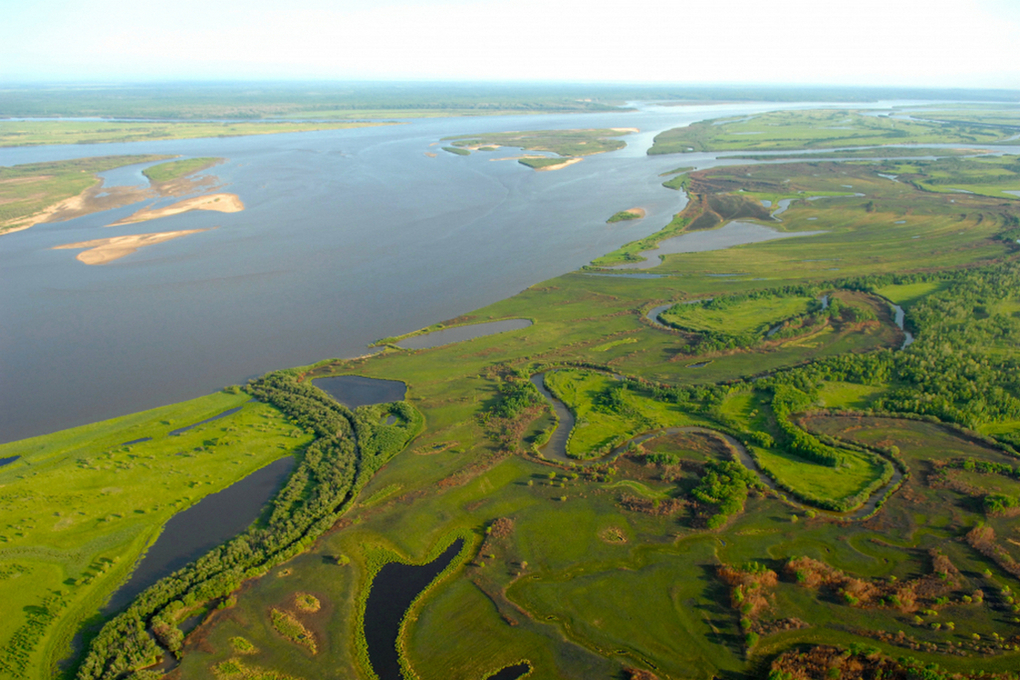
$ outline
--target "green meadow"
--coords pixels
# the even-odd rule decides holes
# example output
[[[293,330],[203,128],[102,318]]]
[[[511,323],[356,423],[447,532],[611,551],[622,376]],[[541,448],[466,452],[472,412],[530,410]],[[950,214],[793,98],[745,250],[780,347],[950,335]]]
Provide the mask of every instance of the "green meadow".
[[[370,125],[388,124],[383,122],[185,122],[66,121],[62,120],[40,121],[0,121],[0,147],[31,146],[40,145],[117,143],[166,139],[188,139],[210,137],[224,137],[301,132],[318,130],[345,129]]]
[[[159,183],[171,181],[209,168],[223,161],[222,158],[194,158],[158,164],[145,169],[142,174],[153,183]]]
[[[698,122],[686,127],[673,129],[657,135],[649,154],[660,154],[714,151],[774,151],[896,144],[993,144],[1005,141],[1011,134],[1011,130],[994,127],[971,125],[964,121],[944,123],[933,121],[907,119],[843,109],[838,110],[790,111],[768,113],[736,119]]]
[[[386,562],[426,563],[463,538],[461,553],[414,601],[394,635],[404,678],[483,678],[525,661],[531,678],[713,678],[789,680],[781,664],[833,644],[832,659],[885,658],[902,678],[948,679],[955,672],[1007,679],[1020,663],[1019,546],[1013,502],[1020,506],[1020,356],[1020,267],[1016,255],[1018,204],[1000,195],[938,191],[929,187],[1010,186],[1013,158],[882,162],[812,162],[716,167],[683,175],[691,202],[664,230],[594,263],[456,319],[459,325],[527,317],[530,327],[425,350],[389,346],[367,358],[326,361],[286,372],[275,389],[295,395],[289,419],[268,406],[227,393],[0,448],[0,456],[24,456],[0,471],[4,524],[0,546],[0,584],[38,634],[23,675],[46,678],[79,624],[93,614],[169,516],[200,497],[291,451],[333,443],[335,431],[312,430],[315,422],[340,423],[343,412],[313,399],[305,384],[316,377],[355,375],[404,381],[413,416],[398,438],[376,422],[398,406],[354,413],[354,427],[386,455],[364,461],[333,527],[302,541],[288,561],[248,573],[234,593],[183,604],[202,620],[140,620],[136,625],[182,643],[174,678],[375,678],[362,618],[374,577]],[[994,143],[1000,132],[836,111],[767,114],[666,137],[675,148],[792,149],[898,142]],[[665,257],[648,279],[590,275],[602,265],[635,259],[656,243],[690,229],[709,231],[735,219],[750,220],[796,237]],[[454,152],[503,145],[581,156],[579,148],[620,143],[618,131],[593,130],[580,138],[516,132],[450,140]],[[562,465],[541,453],[559,419],[528,379],[537,373],[576,418]],[[167,431],[241,404],[241,412],[172,438]],[[889,303],[901,305],[916,342],[905,349]],[[56,622],[40,627],[35,613],[56,608],[55,589],[69,604]],[[0,625],[1,640],[21,641],[18,622]],[[764,340],[750,333],[785,321],[782,332]],[[647,318],[652,309],[665,305],[670,328]],[[604,460],[598,458],[644,434],[655,435]],[[134,680],[152,677],[137,664],[122,671]],[[301,414],[313,406],[326,415],[314,422]],[[84,557],[47,558],[60,547]]]
[[[577,157],[591,155],[624,148],[627,144],[618,137],[626,135],[629,131],[606,129],[588,129],[586,130],[552,130],[521,132],[489,133],[481,135],[466,135],[443,138],[454,146],[463,150],[479,150],[489,147],[513,147],[531,151],[553,152],[562,157]]]
[[[287,422],[277,410],[262,404],[248,402],[248,395],[223,392],[161,408],[0,446],[0,458],[19,457],[0,469],[0,511],[4,520],[0,529],[0,596],[9,615],[0,620],[0,658],[7,673],[32,669],[31,677],[48,677],[55,664],[70,653],[70,641],[83,623],[95,620],[107,598],[126,577],[170,517],[262,467],[305,446],[311,437]],[[236,408],[241,410],[174,436],[168,433]],[[33,625],[32,610],[47,607],[52,617],[47,626]]]

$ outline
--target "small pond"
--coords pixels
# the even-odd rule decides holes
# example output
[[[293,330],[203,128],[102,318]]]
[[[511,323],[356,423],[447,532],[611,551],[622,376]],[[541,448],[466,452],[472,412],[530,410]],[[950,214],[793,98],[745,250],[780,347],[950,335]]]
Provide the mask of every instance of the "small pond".
[[[487,680],[516,680],[523,676],[531,670],[531,666],[527,663],[521,663],[505,667],[496,673],[488,677]]]
[[[404,339],[396,343],[397,346],[406,349],[426,349],[514,330],[519,330],[531,326],[532,322],[527,319],[509,319],[503,320],[448,328]]]
[[[674,254],[720,250],[736,246],[779,239],[810,236],[825,233],[824,231],[789,232],[781,232],[766,226],[749,222],[733,221],[715,230],[689,232],[662,241],[657,248],[641,253],[647,260],[643,262],[629,263],[615,266],[611,269],[646,269],[661,265],[661,256]]]
[[[175,515],[168,521],[159,537],[144,555],[127,581],[112,596],[104,611],[110,614],[124,608],[136,596],[151,585],[243,531],[259,517],[264,506],[284,483],[295,462],[293,457],[288,456],[272,463],[219,492],[208,496],[189,508]]]
[[[401,620],[414,599],[449,565],[463,547],[463,539],[457,539],[438,557],[426,565],[411,565],[395,562],[384,565],[373,580],[366,604],[364,624],[369,657],[372,668],[381,680],[403,680],[396,648],[396,642]]]
[[[313,384],[326,392],[340,403],[352,409],[361,406],[400,401],[405,398],[407,389],[405,383],[398,381],[381,379],[352,375],[314,379]]]
[[[173,430],[168,433],[171,436],[176,436],[201,425],[232,415],[240,411],[244,406],[240,406],[225,411],[209,418],[203,420],[184,427]],[[135,443],[144,441],[144,439],[135,441]]]
[[[0,467],[7,465],[14,462],[20,458],[20,456],[13,456],[11,457],[0,458]]]

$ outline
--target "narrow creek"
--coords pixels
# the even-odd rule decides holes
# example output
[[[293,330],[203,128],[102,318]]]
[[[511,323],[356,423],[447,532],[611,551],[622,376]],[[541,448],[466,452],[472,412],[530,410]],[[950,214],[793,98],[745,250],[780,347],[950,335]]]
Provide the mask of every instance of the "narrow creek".
[[[562,402],[554,397],[544,385],[544,372],[532,376],[531,381],[550,403],[560,420],[551,438],[539,451],[545,458],[564,464],[588,466],[612,461],[621,455],[633,444],[639,444],[657,437],[683,433],[701,433],[716,437],[724,441],[737,460],[756,475],[761,483],[778,494],[789,496],[777,484],[761,470],[745,446],[732,436],[710,428],[690,426],[662,428],[635,436],[618,446],[609,453],[598,458],[585,460],[571,458],[567,455],[566,444],[575,423],[574,415]],[[891,479],[872,494],[865,503],[851,512],[839,513],[804,505],[787,497],[787,502],[805,510],[810,509],[830,516],[851,520],[860,519],[872,513],[889,489],[898,485],[903,478],[903,473],[894,465]]]
[[[396,646],[401,619],[414,600],[452,561],[463,547],[464,539],[456,539],[439,557],[424,565],[412,565],[395,562],[384,565],[373,579],[366,605],[364,622],[369,658],[372,668],[381,680],[403,680]]]

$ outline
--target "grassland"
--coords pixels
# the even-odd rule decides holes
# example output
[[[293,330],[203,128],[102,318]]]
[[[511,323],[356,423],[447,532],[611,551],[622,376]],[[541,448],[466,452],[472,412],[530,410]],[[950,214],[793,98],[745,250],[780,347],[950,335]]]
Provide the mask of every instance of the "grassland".
[[[271,462],[307,444],[310,438],[284,421],[280,413],[265,404],[249,403],[246,394],[218,393],[190,401],[27,440],[0,445],[0,458],[19,456],[15,462],[0,468],[0,511],[4,519],[0,535],[0,560],[5,576],[0,582],[0,595],[6,614],[0,622],[1,658],[7,677],[19,677],[27,669],[34,669],[28,677],[48,677],[55,663],[68,653],[70,641],[82,623],[95,618],[106,599],[129,574],[141,553],[152,544],[170,517]],[[169,432],[239,407],[238,412],[173,436]],[[44,625],[33,625],[32,612],[41,607],[49,611],[52,618]]]
[[[212,167],[225,159],[219,158],[193,158],[163,163],[146,168],[142,173],[150,182],[157,183],[169,182]]]
[[[659,677],[765,679],[776,655],[823,645],[852,646],[968,674],[1016,671],[1020,657],[1014,589],[1020,586],[1020,544],[1015,518],[988,513],[983,498],[990,493],[1018,494],[1016,478],[948,467],[964,457],[1013,469],[1019,460],[1010,442],[1020,430],[1017,346],[1020,279],[1014,233],[1019,204],[998,197],[928,191],[924,179],[983,177],[997,165],[971,161],[912,164],[916,181],[892,181],[879,163],[813,163],[719,167],[687,175],[691,206],[666,229],[712,228],[739,215],[791,232],[821,230],[819,235],[667,257],[650,280],[572,272],[462,317],[463,324],[526,317],[535,324],[515,332],[417,351],[390,348],[368,358],[327,361],[294,372],[303,378],[352,374],[403,381],[426,426],[417,439],[366,483],[342,521],[284,566],[248,583],[185,640],[179,676],[322,678],[324,668],[368,678],[358,613],[382,561],[422,562],[462,535],[467,556],[421,596],[403,622],[397,645],[408,678],[483,677],[526,659],[534,678],[628,677],[633,668]],[[720,434],[678,433],[649,439],[610,462],[561,466],[534,453],[556,421],[526,379],[539,372],[577,418],[567,449],[579,457],[602,453],[638,434],[678,425],[697,425]],[[774,341],[737,347],[705,346],[704,334],[762,326],[800,312],[816,298],[805,290],[826,292],[843,307],[863,310],[799,327]],[[730,316],[685,318],[688,330],[662,328],[645,316],[655,306],[745,293],[756,305],[733,305]],[[732,440],[751,450],[788,491],[776,493],[752,481]],[[859,516],[832,516],[810,499],[834,502],[877,486]],[[918,340],[905,351],[885,297],[905,307]],[[739,591],[726,573],[772,573],[774,578]],[[301,627],[289,640],[274,612],[287,612]],[[884,486],[893,462],[906,476]],[[771,221],[780,199],[792,199],[787,209]],[[308,597],[319,603],[315,612],[297,607]],[[315,639],[315,655],[293,640]]]
[[[617,138],[629,134],[629,130],[601,129],[587,129],[585,130],[551,130],[520,132],[490,133],[479,135],[466,135],[443,138],[454,146],[466,150],[477,150],[484,147],[513,147],[531,151],[553,152],[562,157],[581,157],[625,148],[626,142]]]
[[[626,211],[621,211],[616,213],[607,219],[607,223],[611,224],[623,221],[626,221],[644,218],[643,211],[635,210],[628,210]]]
[[[685,329],[695,331],[707,331],[737,334],[757,329],[763,326],[768,327],[788,318],[805,314],[815,302],[815,298],[803,296],[789,296],[791,297],[749,298],[739,303],[718,309],[705,302],[675,305],[660,315],[663,322]]]
[[[629,439],[643,432],[672,426],[692,424],[692,420],[683,416],[678,410],[665,403],[654,401],[627,389],[611,376],[598,373],[558,370],[546,374],[545,383],[551,393],[565,403],[578,420],[567,444],[567,454],[578,459],[591,458],[606,454]]]
[[[844,109],[840,110],[774,112],[737,119],[699,122],[683,128],[676,128],[657,135],[649,154],[662,154],[713,151],[779,151],[801,149],[823,149],[851,146],[872,146],[894,144],[993,144],[1005,141],[1011,136],[1008,130],[959,122],[943,123],[875,115]]]
[[[48,208],[79,195],[88,189],[99,185],[97,173],[128,165],[162,160],[169,157],[154,155],[138,155],[134,156],[111,156],[13,166],[0,168],[0,233],[21,229],[37,220],[44,220]]]
[[[10,147],[44,145],[117,143],[171,139],[188,139],[212,137],[227,137],[343,129],[385,124],[381,122],[171,122],[75,121],[0,121],[0,147]]]

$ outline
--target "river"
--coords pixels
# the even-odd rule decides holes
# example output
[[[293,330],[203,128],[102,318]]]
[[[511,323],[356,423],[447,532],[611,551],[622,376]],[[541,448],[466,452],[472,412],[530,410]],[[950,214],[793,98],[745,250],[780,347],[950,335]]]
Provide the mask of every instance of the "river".
[[[645,153],[655,133],[702,119],[820,105],[755,103],[673,107],[648,105],[632,112],[413,120],[404,125],[247,137],[0,149],[0,166],[104,155],[153,153],[225,157],[228,161],[211,170],[245,203],[245,211],[227,214],[199,210],[145,223],[106,227],[136,210],[137,205],[0,236],[0,442],[10,441],[195,397],[276,369],[365,353],[366,344],[450,319],[517,293],[531,285],[575,269],[625,243],[660,229],[686,204],[684,194],[661,187],[661,173],[676,167],[744,163],[705,153],[649,157]],[[553,172],[535,172],[515,162],[489,160],[514,154],[504,150],[461,157],[437,151],[442,136],[490,131],[635,126],[642,132],[626,137],[629,146]],[[86,266],[55,245],[129,234],[211,227],[215,229],[143,249],[105,266]],[[608,216],[635,205],[646,208],[645,219],[607,225]],[[137,169],[111,174],[111,182],[128,185],[139,177]]]

